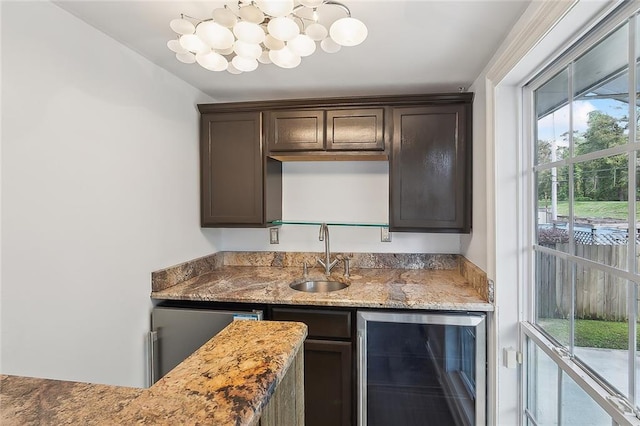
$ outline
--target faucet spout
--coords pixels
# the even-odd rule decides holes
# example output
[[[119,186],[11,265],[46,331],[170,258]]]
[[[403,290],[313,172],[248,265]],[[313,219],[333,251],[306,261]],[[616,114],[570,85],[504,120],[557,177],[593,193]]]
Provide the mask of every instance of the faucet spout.
[[[325,275],[329,276],[332,268],[338,263],[338,258],[331,261],[330,256],[330,246],[328,225],[326,223],[322,223],[320,227],[319,236],[319,241],[324,241],[325,255],[324,260],[318,258],[317,261],[325,270]]]

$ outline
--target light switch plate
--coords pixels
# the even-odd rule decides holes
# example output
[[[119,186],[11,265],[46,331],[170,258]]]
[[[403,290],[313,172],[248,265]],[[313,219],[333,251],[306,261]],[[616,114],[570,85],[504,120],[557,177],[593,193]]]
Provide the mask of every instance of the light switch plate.
[[[279,228],[275,228],[275,227],[269,229],[270,233],[270,244],[279,244]]]
[[[381,242],[391,242],[392,238],[391,237],[391,233],[389,232],[389,228],[385,227],[381,227]]]

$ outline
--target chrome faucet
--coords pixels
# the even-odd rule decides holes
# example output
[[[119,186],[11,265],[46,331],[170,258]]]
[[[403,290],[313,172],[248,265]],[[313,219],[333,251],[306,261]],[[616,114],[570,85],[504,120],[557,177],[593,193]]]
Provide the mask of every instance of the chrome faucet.
[[[332,268],[338,263],[339,259],[330,260],[330,252],[329,233],[328,226],[325,222],[320,225],[319,237],[319,241],[324,241],[325,251],[325,257],[324,261],[318,258],[317,257],[317,261],[321,266],[325,268],[325,275],[329,276]]]

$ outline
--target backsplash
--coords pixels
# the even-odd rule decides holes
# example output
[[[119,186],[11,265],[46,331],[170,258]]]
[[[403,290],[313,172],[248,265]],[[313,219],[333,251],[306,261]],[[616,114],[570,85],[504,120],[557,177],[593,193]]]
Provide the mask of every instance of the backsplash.
[[[487,274],[474,264],[462,256],[459,256],[459,267],[460,273],[482,297],[490,303],[494,303],[494,290],[492,284],[488,279]]]
[[[385,268],[422,269],[458,269],[458,255],[453,254],[427,254],[361,253],[338,252],[331,254],[340,259],[347,257],[351,259],[350,264],[352,268]],[[322,258],[325,254],[314,252],[223,252],[225,266],[260,266],[283,267],[302,267],[304,262],[311,266],[316,266],[316,258]]]

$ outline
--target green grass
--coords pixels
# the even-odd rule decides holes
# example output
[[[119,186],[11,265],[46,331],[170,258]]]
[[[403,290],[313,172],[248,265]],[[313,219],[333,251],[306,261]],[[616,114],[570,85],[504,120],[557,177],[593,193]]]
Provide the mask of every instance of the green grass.
[[[628,323],[624,322],[593,320],[576,320],[576,329],[575,333],[576,339],[576,346],[583,347],[610,349],[629,349],[628,328]],[[539,324],[549,333],[563,344],[568,344],[569,338],[569,324],[568,320],[558,319],[540,319]],[[636,349],[640,351],[640,333],[638,333],[638,344]]]
[[[574,216],[582,218],[605,218],[627,220],[628,214],[628,201],[578,201],[574,203]],[[568,201],[560,201],[558,204],[558,214],[560,215],[567,216],[569,212],[568,209]],[[549,206],[550,202],[547,200],[540,200],[538,205],[541,207]],[[640,207],[640,203],[637,203],[639,209]]]

